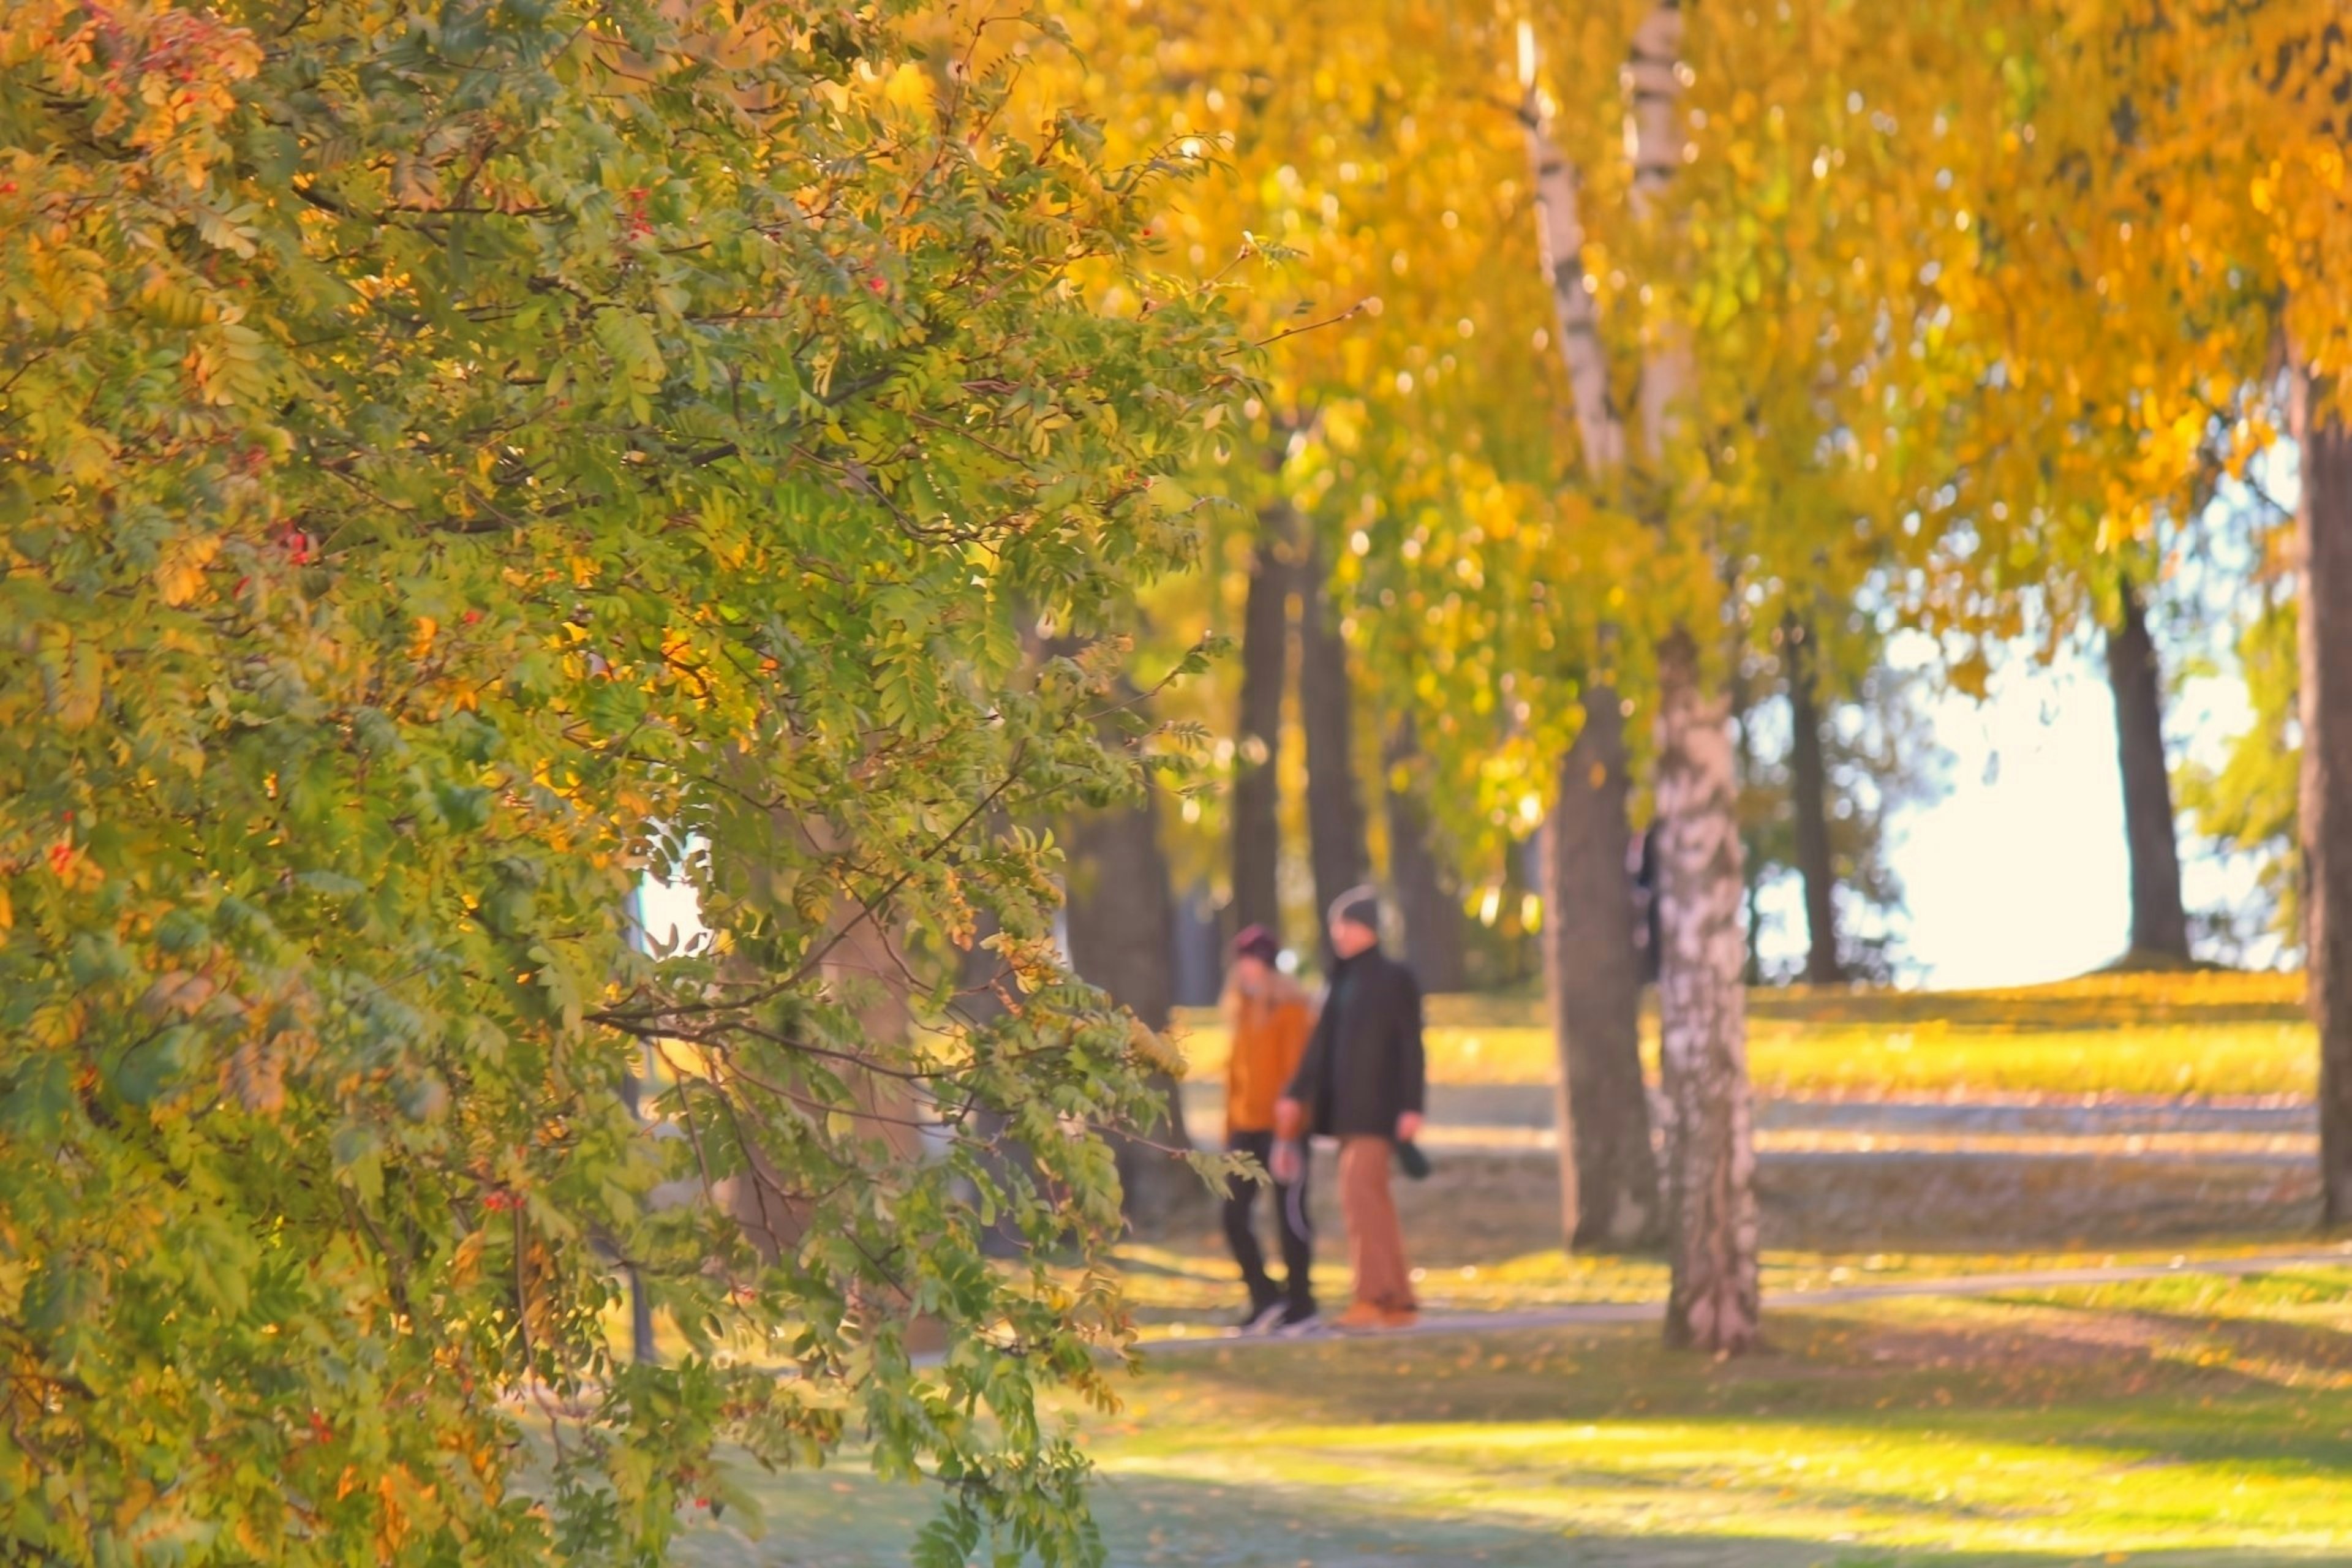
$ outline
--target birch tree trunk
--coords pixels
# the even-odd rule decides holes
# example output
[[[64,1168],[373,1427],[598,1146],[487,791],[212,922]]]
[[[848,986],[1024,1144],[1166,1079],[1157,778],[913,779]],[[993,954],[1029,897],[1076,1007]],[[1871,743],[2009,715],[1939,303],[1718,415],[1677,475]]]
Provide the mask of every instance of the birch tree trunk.
[[[1578,172],[1550,136],[1540,94],[1536,85],[1534,47],[1529,24],[1520,24],[1521,76],[1526,99],[1522,111],[1534,181],[1539,256],[1550,289],[1561,355],[1570,388],[1572,412],[1579,430],[1583,468],[1596,481],[1617,473],[1623,459],[1623,431],[1611,395],[1594,298],[1584,287],[1581,190]]]
[[[1564,756],[1544,842],[1544,950],[1559,1059],[1555,1080],[1563,1231],[1570,1247],[1633,1248],[1655,1244],[1663,1219],[1639,1047],[1640,969],[1633,935],[1635,913],[1628,868],[1631,837],[1627,823],[1629,788],[1622,710],[1615,691],[1604,687],[1589,691],[1580,737]]]
[[[2301,563],[2300,665],[2301,766],[2299,802],[2306,927],[2308,1001],[2318,1032],[2320,1057],[2319,1121],[2323,1224],[2332,1228],[2352,1223],[2352,435],[2333,405],[2330,387],[2298,365],[2292,373],[2291,430],[2300,455],[2302,484],[2296,519]]]
[[[2131,922],[2129,959],[2186,964],[2190,957],[2174,812],[2164,740],[2161,669],[2139,594],[2127,575],[2120,579],[2118,620],[2105,630],[2107,672],[2115,705],[2129,864]]]
[[[1827,774],[1816,662],[1809,626],[1793,616],[1787,624],[1783,639],[1791,731],[1790,786],[1795,855],[1802,889],[1809,933],[1805,975],[1809,984],[1841,984],[1845,978],[1836,925],[1834,866],[1829,827]]]
[[[1638,1050],[1642,973],[1634,932],[1636,913],[1628,879],[1627,760],[1615,692],[1601,689],[1588,699],[1586,730],[1561,761],[1559,795],[1545,828],[1541,883],[1546,915],[1541,944],[1559,1061],[1554,1082],[1563,1231],[1570,1246],[1638,1246],[1654,1240],[1662,1214]],[[1578,172],[1551,138],[1536,78],[1532,29],[1523,23],[1520,36],[1523,116],[1535,185],[1538,233],[1586,476],[1598,485],[1613,481],[1622,468],[1624,432],[1611,394],[1593,295],[1584,288],[1582,195]]]
[[[1357,779],[1353,717],[1354,696],[1345,645],[1326,601],[1324,564],[1320,550],[1309,544],[1300,573],[1300,710],[1306,749],[1310,857],[1318,913],[1369,877],[1367,823]]]
[[[1741,855],[1729,701],[1705,689],[1696,637],[1687,626],[1670,633],[1659,648],[1657,812],[1661,832],[1658,874],[1661,939],[1662,1084],[1670,1106],[1667,1153],[1672,1279],[1665,1331],[1668,1342],[1727,1354],[1743,1352],[1759,1337],[1759,1306],[1750,1103],[1746,1052]],[[1661,0],[1636,29],[1630,67],[1635,151],[1632,200],[1637,220],[1661,222],[1660,202],[1683,162],[1678,114],[1684,15],[1676,0]],[[1643,370],[1640,406],[1644,458],[1662,479],[1678,409],[1696,384],[1688,332],[1670,320],[1655,326]],[[1681,499],[1667,495],[1669,525]]]
[[[1760,1327],[1750,1099],[1747,1073],[1742,961],[1740,845],[1727,700],[1704,691],[1696,646],[1687,634],[1676,633],[1660,647],[1657,798],[1662,829],[1658,872],[1662,902],[1661,1062],[1671,1117],[1665,1173],[1671,1220],[1671,1284],[1665,1330],[1669,1344],[1738,1354],[1756,1343]]]
[[[1233,915],[1236,929],[1256,924],[1280,934],[1277,876],[1280,845],[1278,763],[1288,655],[1288,599],[1291,574],[1283,554],[1282,513],[1271,508],[1260,516],[1260,532],[1247,588],[1240,647],[1241,681],[1234,782],[1231,797]]]

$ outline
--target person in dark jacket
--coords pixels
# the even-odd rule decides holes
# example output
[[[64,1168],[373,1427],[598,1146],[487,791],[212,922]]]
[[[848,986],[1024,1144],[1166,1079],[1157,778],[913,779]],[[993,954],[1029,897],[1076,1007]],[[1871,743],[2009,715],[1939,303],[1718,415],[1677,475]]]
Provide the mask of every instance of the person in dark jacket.
[[[1422,994],[1411,972],[1379,949],[1377,892],[1368,885],[1341,896],[1329,912],[1329,934],[1337,961],[1322,1012],[1277,1112],[1277,1130],[1286,1141],[1315,1135],[1339,1140],[1341,1205],[1354,1271],[1354,1300],[1334,1327],[1354,1331],[1405,1327],[1416,1321],[1417,1309],[1390,1181],[1395,1147],[1418,1137],[1424,1108],[1425,1079]]]

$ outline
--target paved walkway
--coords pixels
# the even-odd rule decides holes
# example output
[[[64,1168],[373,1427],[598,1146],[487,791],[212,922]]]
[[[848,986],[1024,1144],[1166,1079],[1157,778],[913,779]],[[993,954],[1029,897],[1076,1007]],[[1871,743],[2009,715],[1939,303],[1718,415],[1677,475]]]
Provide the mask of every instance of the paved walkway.
[[[2052,1268],[1902,1280],[1768,1293],[1763,1305],[1768,1318],[1772,1311],[1892,1299],[1998,1295],[2018,1290],[2119,1283],[2179,1276],[2239,1278],[2298,1268],[2352,1265],[2352,1242],[2344,1245],[2252,1257]],[[1651,1322],[1663,1318],[1663,1301],[1580,1303],[1497,1312],[1425,1314],[1414,1327],[1386,1332],[1381,1338],[1483,1334],[1570,1326]],[[1231,1331],[1180,1331],[1144,1341],[1139,1348],[1153,1355],[1250,1345],[1275,1347],[1312,1342],[1331,1337],[1328,1332],[1296,1337],[1245,1335]]]

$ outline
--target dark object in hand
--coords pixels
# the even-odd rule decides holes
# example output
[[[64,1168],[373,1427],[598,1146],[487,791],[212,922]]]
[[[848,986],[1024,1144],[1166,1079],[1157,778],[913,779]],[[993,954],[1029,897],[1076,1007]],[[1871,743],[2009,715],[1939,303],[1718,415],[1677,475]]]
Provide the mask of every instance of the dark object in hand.
[[[1431,1173],[1433,1167],[1429,1157],[1413,1141],[1397,1142],[1395,1151],[1398,1166],[1405,1176],[1415,1181],[1426,1179]]]

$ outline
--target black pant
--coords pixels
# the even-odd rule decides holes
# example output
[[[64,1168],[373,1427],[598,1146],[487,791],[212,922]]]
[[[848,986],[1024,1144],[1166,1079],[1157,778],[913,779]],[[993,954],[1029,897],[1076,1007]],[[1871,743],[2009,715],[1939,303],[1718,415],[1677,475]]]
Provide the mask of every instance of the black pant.
[[[1287,1277],[1287,1292],[1277,1291],[1267,1272],[1265,1255],[1253,1226],[1253,1211],[1263,1183],[1235,1180],[1222,1211],[1228,1245],[1239,1264],[1255,1306],[1263,1309],[1285,1298],[1298,1311],[1312,1311],[1314,1304],[1311,1284],[1312,1231],[1308,1210],[1307,1173],[1303,1168],[1297,1184],[1274,1183],[1271,1186],[1282,1255]],[[1228,1152],[1254,1156],[1262,1166],[1270,1166],[1275,1137],[1273,1132],[1235,1132],[1228,1139]]]

